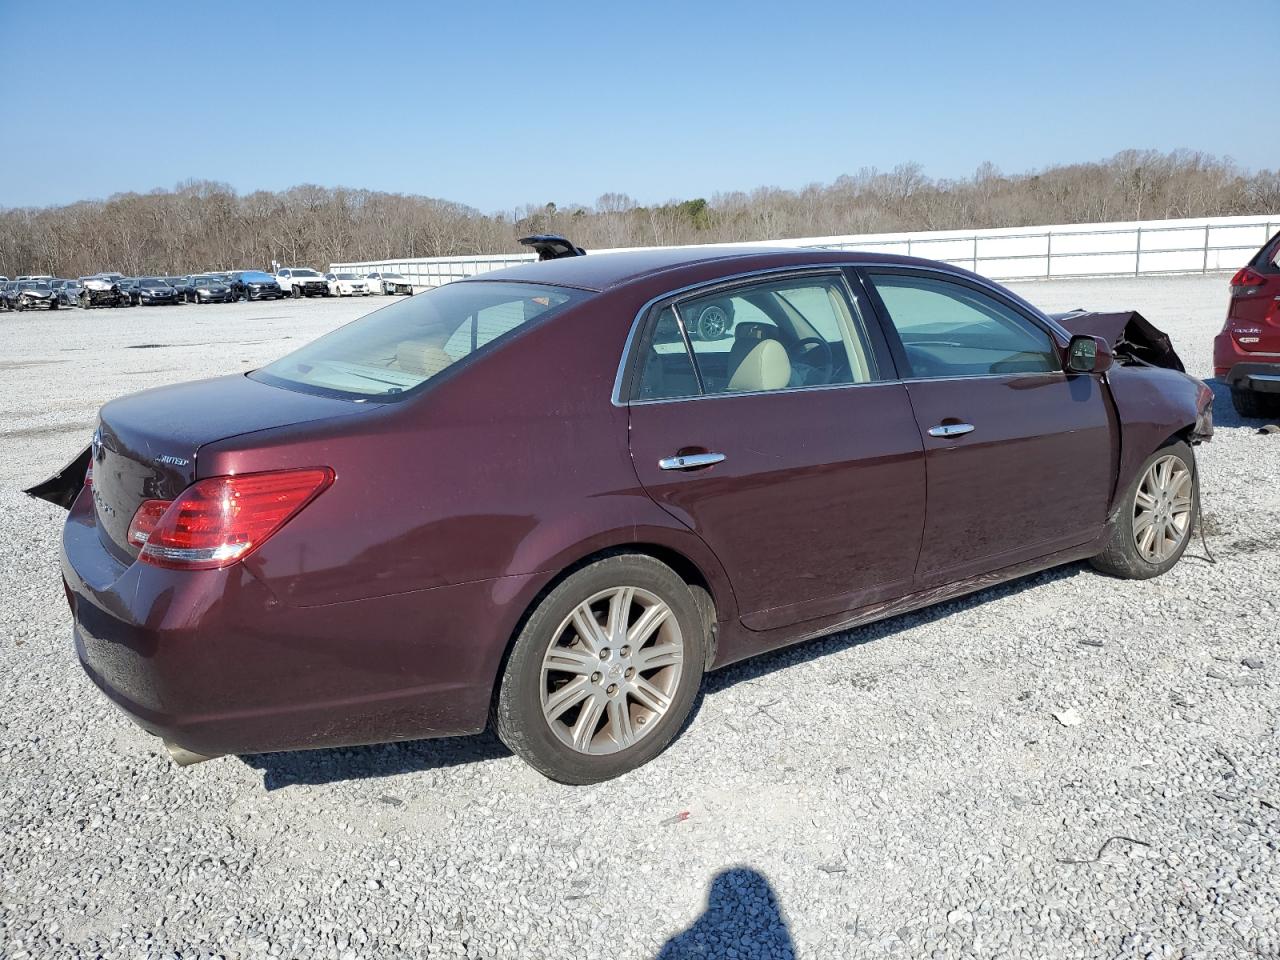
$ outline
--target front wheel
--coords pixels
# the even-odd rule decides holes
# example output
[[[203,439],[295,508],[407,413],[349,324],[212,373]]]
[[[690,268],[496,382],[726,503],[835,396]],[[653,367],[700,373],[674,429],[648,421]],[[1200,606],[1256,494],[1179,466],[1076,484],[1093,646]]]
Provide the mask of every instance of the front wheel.
[[[1188,545],[1198,519],[1198,479],[1193,450],[1185,442],[1177,441],[1162,447],[1148,458],[1125,493],[1109,542],[1103,552],[1091,559],[1091,565],[1104,573],[1127,579],[1148,579],[1165,573],[1177,563]]]
[[[599,560],[570,575],[540,602],[519,634],[506,665],[493,711],[497,734],[512,751],[549,778],[567,784],[588,784],[613,778],[651,761],[668,745],[688,717],[701,683],[705,659],[707,624],[689,587],[672,569],[650,556],[620,555]]]

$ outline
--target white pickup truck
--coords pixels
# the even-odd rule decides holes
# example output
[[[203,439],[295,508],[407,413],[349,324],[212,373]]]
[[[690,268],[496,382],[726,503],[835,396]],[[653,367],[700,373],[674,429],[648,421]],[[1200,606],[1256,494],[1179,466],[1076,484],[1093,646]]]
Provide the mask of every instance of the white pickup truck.
[[[304,296],[330,296],[329,284],[323,275],[312,269],[306,268],[282,268],[276,275],[276,279],[283,293],[298,298]]]

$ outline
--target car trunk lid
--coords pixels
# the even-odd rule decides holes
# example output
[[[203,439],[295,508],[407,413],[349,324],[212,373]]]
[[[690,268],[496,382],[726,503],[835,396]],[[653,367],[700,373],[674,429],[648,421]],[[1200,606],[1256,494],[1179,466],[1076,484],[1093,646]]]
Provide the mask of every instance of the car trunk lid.
[[[158,388],[112,401],[103,407],[90,451],[94,510],[104,545],[122,559],[134,559],[139,549],[128,543],[128,528],[135,513],[143,500],[173,500],[197,478],[199,449],[205,444],[278,426],[355,415],[369,411],[371,407],[352,402],[286,390],[239,375]],[[40,488],[54,483],[53,479],[28,492],[40,497]],[[58,502],[52,495],[43,498]]]

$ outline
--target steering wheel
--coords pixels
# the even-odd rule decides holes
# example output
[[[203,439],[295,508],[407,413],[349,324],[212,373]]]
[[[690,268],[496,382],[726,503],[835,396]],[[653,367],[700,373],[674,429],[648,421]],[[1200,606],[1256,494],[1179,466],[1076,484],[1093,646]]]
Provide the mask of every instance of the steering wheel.
[[[829,343],[820,337],[814,336],[800,338],[797,342],[796,347],[798,352],[803,356],[806,364],[821,372],[821,384],[829,383],[834,373],[834,353]],[[806,345],[817,345],[822,349],[823,360],[822,364],[814,364],[809,357]]]

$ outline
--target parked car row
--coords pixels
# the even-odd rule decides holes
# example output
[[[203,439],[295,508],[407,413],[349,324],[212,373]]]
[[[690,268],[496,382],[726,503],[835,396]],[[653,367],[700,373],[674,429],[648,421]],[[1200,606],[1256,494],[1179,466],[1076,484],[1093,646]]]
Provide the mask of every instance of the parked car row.
[[[130,278],[118,273],[107,272],[77,279],[63,279],[50,276],[23,276],[13,280],[0,276],[0,310],[52,309],[75,306],[80,308],[217,303],[323,296],[412,295],[413,285],[399,273],[375,272],[362,275],[347,272],[322,274],[312,268],[282,268],[276,275],[256,270],[202,273],[185,276],[154,276]]]

